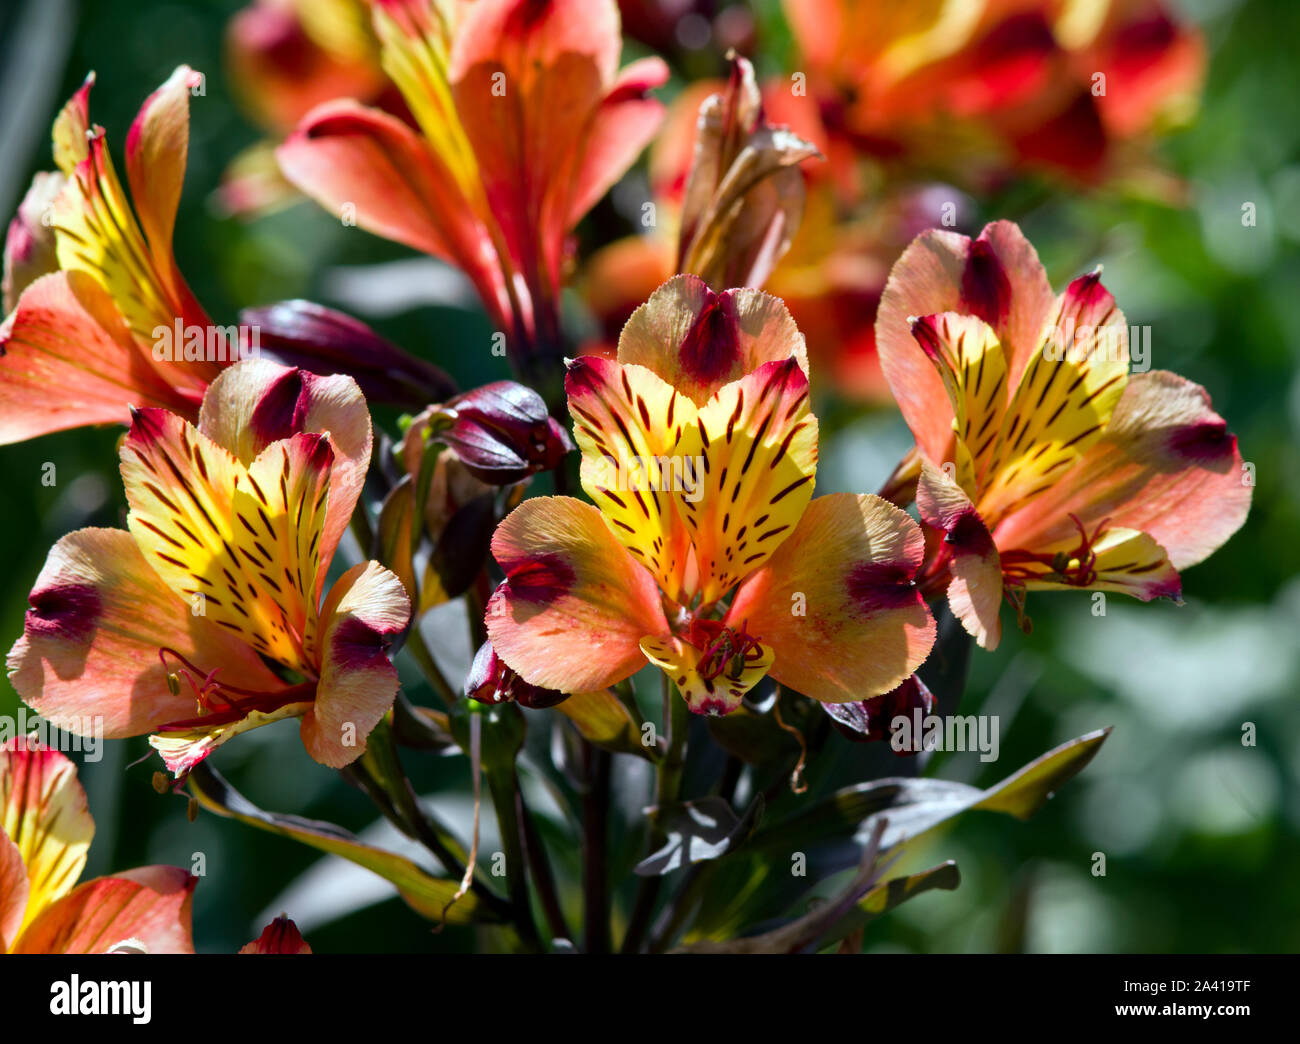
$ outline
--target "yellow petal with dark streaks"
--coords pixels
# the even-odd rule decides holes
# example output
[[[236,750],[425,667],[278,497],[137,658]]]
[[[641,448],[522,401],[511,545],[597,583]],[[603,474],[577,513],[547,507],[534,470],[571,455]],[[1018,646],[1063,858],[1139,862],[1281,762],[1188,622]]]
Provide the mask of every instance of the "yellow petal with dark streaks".
[[[990,528],[1012,511],[1049,489],[1102,435],[1126,386],[1129,363],[1125,319],[1099,281],[1099,272],[1076,279],[1062,295],[1042,343],[1028,363],[1010,403],[977,506]]]
[[[257,532],[261,517],[246,510],[236,515],[237,490],[250,476],[234,457],[177,416],[161,409],[137,410],[121,451],[121,469],[129,506],[128,527],[145,556],[160,578],[183,598],[189,610],[244,638],[259,653],[298,671],[311,671],[311,662],[304,649],[301,629],[301,593],[294,593],[283,607],[270,595],[262,574],[278,578],[283,568],[275,523]],[[177,620],[178,631],[186,628],[185,620]],[[263,452],[275,453],[280,443]]]
[[[935,365],[944,383],[954,414],[956,481],[969,496],[973,496],[986,471],[1000,432],[1009,396],[1007,383],[1008,367],[1003,348],[991,327],[977,317],[948,312],[919,318],[912,323],[912,335]]]
[[[571,362],[565,382],[575,437],[582,455],[581,483],[620,542],[653,574],[663,591],[680,601],[689,579],[689,534],[682,520],[680,504],[699,479],[677,452],[677,443],[695,423],[696,409],[691,400],[646,368],[588,355]]]
[[[724,386],[700,411],[695,423],[688,426],[675,450],[684,460],[697,461],[702,480],[693,495],[680,498],[681,511],[695,547],[702,603],[713,602],[760,566],[793,530],[812,496],[817,462],[817,420],[810,410],[807,378],[794,357],[783,361],[767,363],[742,379]]]

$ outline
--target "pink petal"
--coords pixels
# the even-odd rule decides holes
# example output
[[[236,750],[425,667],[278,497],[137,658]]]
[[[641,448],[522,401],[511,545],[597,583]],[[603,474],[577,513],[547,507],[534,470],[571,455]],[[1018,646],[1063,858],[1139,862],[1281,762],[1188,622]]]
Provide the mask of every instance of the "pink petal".
[[[84,734],[92,720],[102,720],[105,736],[118,737],[145,734],[165,722],[193,716],[195,703],[192,694],[171,695],[158,654],[161,647],[170,647],[203,668],[221,667],[221,681],[262,691],[282,685],[243,641],[202,617],[192,616],[189,606],[169,589],[147,563],[129,533],[108,529],[83,529],[64,537],[53,547],[31,593],[24,633],[9,653],[7,662],[11,683],[25,701],[47,719],[76,734]]]
[[[877,497],[834,494],[812,500],[796,528],[764,565],[738,588],[725,622],[735,629],[745,624],[749,634],[774,650],[775,660],[769,673],[779,682],[816,700],[835,703],[863,700],[898,687],[923,662],[935,639],[935,623],[912,580],[921,564],[924,542],[920,529],[908,515]]]
[[[375,562],[365,562],[351,568],[334,584],[322,609],[321,639],[322,661],[315,702],[302,720],[301,735],[308,752],[319,762],[337,769],[349,764],[366,750],[366,738],[390,707],[398,689],[398,675],[386,652],[393,638],[403,632],[410,618],[410,600],[399,578]]]
[[[982,648],[993,650],[999,644],[1001,631],[999,615],[1003,591],[1001,564],[997,549],[983,521],[962,489],[941,471],[925,461],[915,495],[922,521],[945,534],[944,549],[950,553],[951,580],[947,592],[952,612]]]
[[[488,634],[499,656],[528,683],[566,692],[599,690],[626,678],[646,664],[639,643],[644,636],[668,633],[659,592],[649,573],[618,543],[596,508],[566,496],[528,499],[502,522],[493,538],[492,551],[507,577],[489,601],[486,616]]]

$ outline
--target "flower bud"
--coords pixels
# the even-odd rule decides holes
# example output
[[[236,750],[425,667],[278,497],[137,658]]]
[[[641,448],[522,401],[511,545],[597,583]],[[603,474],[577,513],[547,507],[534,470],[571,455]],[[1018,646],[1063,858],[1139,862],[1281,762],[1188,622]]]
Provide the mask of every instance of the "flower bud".
[[[913,674],[893,690],[864,701],[839,704],[822,704],[823,709],[831,716],[838,731],[853,742],[884,741],[890,739],[892,722],[898,717],[912,718],[914,711],[919,709],[923,718],[932,713],[936,700],[917,674]],[[909,755],[915,752],[911,748],[894,751],[900,755]]]
[[[510,381],[501,381],[485,385],[452,399],[439,410],[446,425],[440,429],[435,425],[434,437],[452,448],[470,472],[482,481],[502,485],[518,482],[534,473],[555,468],[574,445],[565,428],[550,415],[541,396],[526,386]]]
[[[531,709],[542,709],[554,706],[568,698],[568,694],[527,683],[497,656],[491,642],[484,642],[477,651],[465,683],[464,692],[467,697],[485,704],[495,704],[513,701]]]

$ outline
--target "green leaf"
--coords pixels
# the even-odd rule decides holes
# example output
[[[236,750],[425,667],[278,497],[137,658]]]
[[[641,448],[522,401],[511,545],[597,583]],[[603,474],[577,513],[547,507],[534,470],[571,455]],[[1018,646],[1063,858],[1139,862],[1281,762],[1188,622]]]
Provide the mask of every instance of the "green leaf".
[[[802,916],[763,934],[735,939],[695,938],[677,951],[688,953],[792,953],[814,946],[820,949],[838,942],[882,914],[919,894],[935,889],[954,890],[961,881],[955,862],[949,861],[919,873],[872,884],[874,872],[871,866],[861,867],[841,893],[824,901]]]
[[[190,789],[203,807],[223,817],[232,818],[275,834],[293,839],[323,852],[340,856],[368,869],[392,883],[406,902],[423,917],[450,924],[461,924],[490,919],[473,893],[466,894],[447,908],[458,887],[458,882],[433,877],[408,858],[363,844],[353,835],[334,824],[285,814],[268,813],[253,804],[204,762],[191,771],[188,781]]]
[[[667,840],[663,847],[637,864],[633,871],[640,876],[653,876],[665,874],[684,866],[716,859],[743,844],[753,831],[763,812],[765,801],[760,793],[742,815],[738,815],[724,798],[714,796],[669,805],[654,812],[654,820]]]
[[[927,778],[891,778],[860,784],[837,791],[807,810],[759,830],[750,846],[783,853],[846,835],[869,833],[877,817],[884,816],[889,821],[881,843],[882,851],[919,837],[945,821],[972,809],[1002,812],[1024,820],[1041,808],[1057,789],[1086,766],[1110,732],[1109,728],[1086,734],[1049,751],[995,785],[983,790],[961,783]]]

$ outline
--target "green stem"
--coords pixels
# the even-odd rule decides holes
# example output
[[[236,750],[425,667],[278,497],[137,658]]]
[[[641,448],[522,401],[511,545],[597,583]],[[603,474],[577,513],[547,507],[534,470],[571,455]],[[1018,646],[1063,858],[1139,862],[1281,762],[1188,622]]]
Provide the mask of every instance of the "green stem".
[[[607,846],[611,772],[610,754],[583,740],[582,746],[586,783],[583,793],[584,932],[584,947],[587,953],[609,954],[612,949],[610,930],[610,905]]]
[[[512,771],[504,772],[485,769],[497,819],[505,858],[508,891],[513,912],[513,922],[525,948],[533,952],[542,952],[543,946],[533,917],[527,879],[526,859],[520,826],[520,800],[517,775]]]

